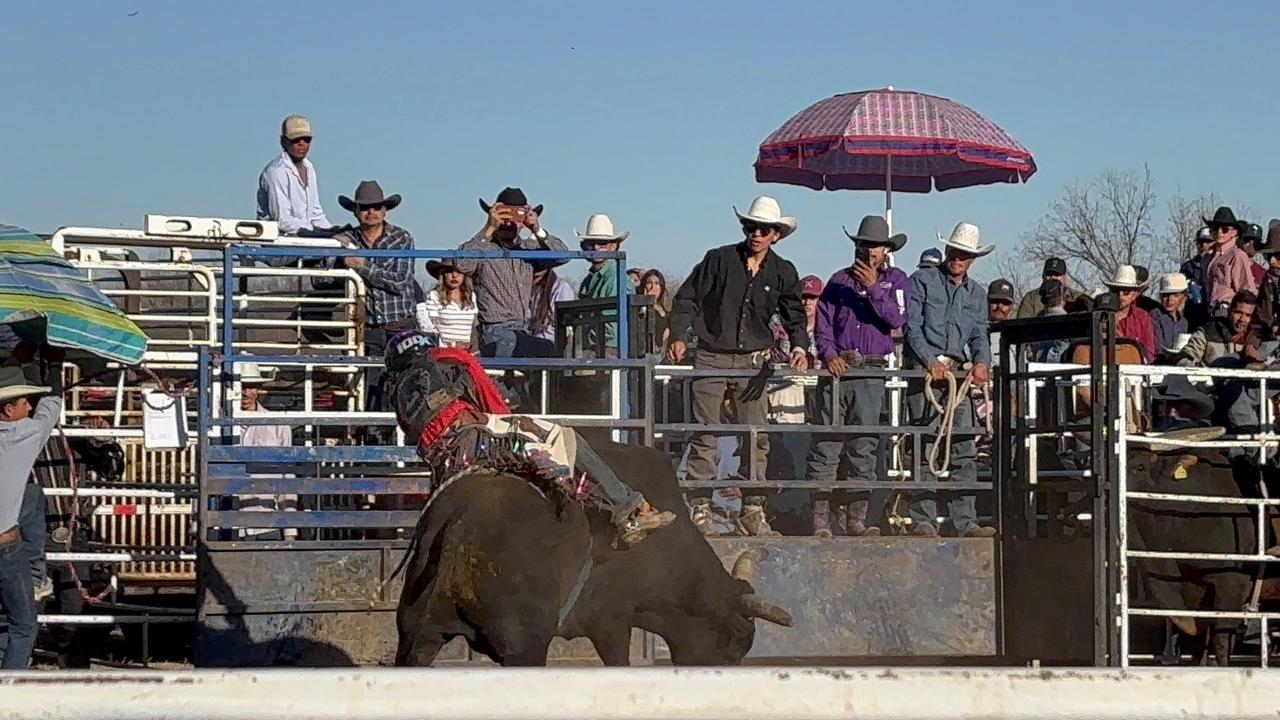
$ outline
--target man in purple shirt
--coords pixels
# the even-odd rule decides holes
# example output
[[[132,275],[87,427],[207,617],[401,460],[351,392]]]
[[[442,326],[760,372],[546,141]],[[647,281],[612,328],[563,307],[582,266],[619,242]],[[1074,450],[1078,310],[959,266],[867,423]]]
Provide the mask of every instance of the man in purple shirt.
[[[854,264],[832,275],[819,298],[814,334],[817,358],[835,379],[855,367],[883,368],[894,349],[891,331],[905,326],[910,287],[906,273],[886,263],[888,252],[900,250],[908,240],[904,234],[890,235],[887,222],[881,216],[865,216],[856,235],[845,234],[855,243]],[[876,481],[878,434],[837,435],[817,434],[807,457],[807,480],[835,484],[842,452],[847,462],[850,481]],[[883,377],[860,377],[837,381],[841,415],[832,421],[831,378],[821,379],[810,421],[822,424],[881,425],[885,400],[885,381]],[[850,536],[879,535],[879,528],[866,526],[870,492],[817,490],[813,495],[814,535],[830,538],[830,501],[849,502],[845,532]]]

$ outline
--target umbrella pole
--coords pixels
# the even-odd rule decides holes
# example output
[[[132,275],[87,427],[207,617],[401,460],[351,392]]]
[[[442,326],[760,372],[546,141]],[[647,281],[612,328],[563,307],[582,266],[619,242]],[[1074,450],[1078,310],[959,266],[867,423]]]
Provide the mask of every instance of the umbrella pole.
[[[892,155],[886,156],[885,191],[885,218],[890,234],[893,229],[892,208]]]

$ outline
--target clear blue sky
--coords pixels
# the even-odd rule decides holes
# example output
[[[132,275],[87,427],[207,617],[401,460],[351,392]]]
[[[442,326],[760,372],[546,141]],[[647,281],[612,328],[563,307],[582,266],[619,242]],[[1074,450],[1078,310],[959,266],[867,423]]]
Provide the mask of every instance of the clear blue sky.
[[[1149,162],[1162,194],[1213,192],[1278,216],[1276,139],[1280,126],[1278,86],[1280,3],[1126,2],[1027,3],[671,2],[302,3],[99,1],[6,4],[0,71],[6,106],[0,120],[0,220],[44,231],[71,224],[139,227],[146,212],[250,218],[258,173],[275,153],[280,118],[295,111],[312,117],[316,139],[313,153],[329,217],[345,220],[335,198],[368,177],[406,198],[390,219],[412,230],[420,247],[455,247],[483,222],[476,201],[512,183],[546,206],[545,225],[567,239],[591,212],[608,212],[630,235],[630,264],[685,272],[707,248],[741,238],[729,205],[745,206],[756,193],[774,194],[800,229],[777,248],[803,272],[825,276],[849,260],[850,247],[839,228],[883,207],[882,192],[818,192],[787,186],[754,184],[751,166],[759,141],[784,120],[817,99],[846,91],[891,85],[951,97],[990,117],[1032,150],[1040,169],[1028,184],[895,197],[896,226],[909,234],[908,260],[962,218],[980,224],[986,241],[1009,247],[1071,180]]]

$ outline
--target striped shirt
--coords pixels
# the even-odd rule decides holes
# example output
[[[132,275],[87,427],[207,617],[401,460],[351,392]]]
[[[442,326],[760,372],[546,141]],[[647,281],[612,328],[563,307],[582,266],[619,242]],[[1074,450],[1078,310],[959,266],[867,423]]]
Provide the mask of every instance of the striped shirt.
[[[476,258],[457,258],[457,268],[470,275],[477,297],[479,311],[478,318],[481,323],[527,322],[532,291],[532,267],[527,260],[508,258],[482,259]],[[458,249],[494,252],[508,250],[551,250],[564,251],[568,249],[561,239],[548,232],[543,240],[532,237],[521,237],[512,248],[503,246],[486,239],[481,231]]]
[[[433,328],[421,328],[425,331],[433,330],[439,333],[441,340],[448,345],[470,347],[477,313],[476,298],[472,294],[470,307],[466,309],[462,308],[459,302],[451,299],[447,305],[442,305],[439,292],[433,290],[425,297],[426,315]]]

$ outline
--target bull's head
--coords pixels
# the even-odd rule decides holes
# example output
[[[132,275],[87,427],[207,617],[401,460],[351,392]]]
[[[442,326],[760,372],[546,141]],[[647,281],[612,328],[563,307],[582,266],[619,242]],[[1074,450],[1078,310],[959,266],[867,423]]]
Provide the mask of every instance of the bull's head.
[[[673,663],[680,665],[738,665],[750,650],[754,641],[756,618],[789,628],[794,623],[791,614],[754,593],[751,583],[764,553],[755,549],[744,551],[736,559],[730,574],[721,574],[713,586],[724,589],[714,590],[701,597],[707,604],[694,613],[686,614],[665,613],[650,629],[659,633],[667,640]]]

